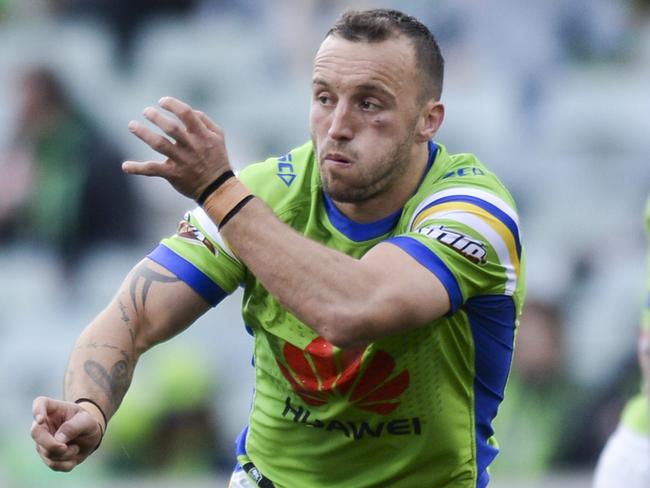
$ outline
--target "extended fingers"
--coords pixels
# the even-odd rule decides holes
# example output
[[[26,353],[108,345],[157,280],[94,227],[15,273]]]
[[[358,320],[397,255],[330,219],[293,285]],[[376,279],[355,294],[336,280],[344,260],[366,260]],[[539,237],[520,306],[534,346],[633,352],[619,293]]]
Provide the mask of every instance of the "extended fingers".
[[[186,141],[187,134],[185,130],[178,121],[171,118],[165,115],[155,108],[153,107],[146,107],[143,112],[145,118],[157,126],[177,142],[184,144]]]
[[[222,128],[209,118],[204,112],[195,110],[194,112],[207,128],[211,131],[222,136],[223,132]]]
[[[195,110],[190,105],[171,97],[163,97],[160,101],[160,107],[170,113],[166,114],[161,110],[148,106],[143,113],[145,117],[163,131],[165,135],[153,132],[136,121],[129,122],[129,130],[153,149],[167,157],[166,161],[162,164],[151,161],[125,161],[121,168],[128,173],[149,176],[159,176],[168,180],[177,191],[191,198],[196,198],[205,187],[214,179],[214,175],[219,174],[230,168],[222,130],[203,113]],[[173,143],[169,138],[174,139]]]
[[[134,120],[129,122],[128,127],[129,130],[140,139],[157,152],[166,156],[172,159],[178,154],[175,146],[168,138],[149,129],[137,121]]]
[[[173,97],[164,97],[159,100],[159,105],[164,109],[176,115],[185,125],[188,131],[192,133],[200,133],[205,130],[205,125],[190,105]]]
[[[169,178],[171,175],[171,171],[167,166],[168,159],[165,163],[150,161],[141,162],[137,161],[130,160],[122,162],[122,169],[125,173],[137,175],[150,176],[156,176],[165,178]]]

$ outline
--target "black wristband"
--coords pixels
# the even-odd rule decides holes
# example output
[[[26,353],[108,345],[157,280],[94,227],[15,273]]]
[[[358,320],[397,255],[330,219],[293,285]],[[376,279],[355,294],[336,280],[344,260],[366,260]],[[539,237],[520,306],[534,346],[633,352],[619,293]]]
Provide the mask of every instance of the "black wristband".
[[[235,176],[231,169],[222,174],[218,177],[211,183],[205,188],[197,200],[196,200],[199,206],[202,206],[206,199],[211,194],[216,190],[226,181],[231,178]]]
[[[91,399],[87,398],[79,398],[74,401],[75,405],[84,402],[90,403],[92,404],[98,409],[102,416],[104,421],[104,428],[106,428],[108,423],[107,418],[103,410],[98,403]],[[102,432],[103,436],[104,432]]]
[[[254,195],[250,194],[252,195],[248,195],[244,198],[237,204],[227,213],[219,224],[218,228],[220,229],[230,220],[249,202],[254,198]]]

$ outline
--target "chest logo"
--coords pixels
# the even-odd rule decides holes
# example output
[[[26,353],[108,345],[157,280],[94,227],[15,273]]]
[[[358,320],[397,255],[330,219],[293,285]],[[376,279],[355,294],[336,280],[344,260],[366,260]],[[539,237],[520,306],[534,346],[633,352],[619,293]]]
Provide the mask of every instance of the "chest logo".
[[[290,187],[297,175],[294,170],[291,153],[285,155],[278,158],[277,171],[278,169],[277,176],[287,185],[285,186]]]
[[[385,351],[378,350],[362,365],[362,359],[366,351],[365,347],[342,350],[335,350],[334,346],[323,338],[318,336],[303,350],[286,342],[283,351],[285,363],[278,361],[279,368],[294,390],[308,405],[316,406],[323,405],[334,399],[345,398],[358,409],[387,415],[394,411],[400,404],[399,398],[409,386],[409,371],[395,372],[395,360]]]

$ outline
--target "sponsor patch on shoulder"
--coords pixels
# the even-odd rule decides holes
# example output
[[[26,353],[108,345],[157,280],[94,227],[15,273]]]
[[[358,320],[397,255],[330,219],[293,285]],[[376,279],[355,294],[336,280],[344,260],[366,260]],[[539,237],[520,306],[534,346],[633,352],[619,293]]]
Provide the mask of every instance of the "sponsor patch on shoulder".
[[[458,252],[473,262],[482,265],[487,262],[487,251],[485,243],[453,230],[448,229],[443,225],[424,226],[418,230],[418,233],[437,240]]]
[[[193,244],[203,244],[212,254],[216,255],[217,253],[216,249],[212,242],[210,242],[200,230],[194,226],[187,220],[184,219],[179,222],[177,229],[177,236]]]

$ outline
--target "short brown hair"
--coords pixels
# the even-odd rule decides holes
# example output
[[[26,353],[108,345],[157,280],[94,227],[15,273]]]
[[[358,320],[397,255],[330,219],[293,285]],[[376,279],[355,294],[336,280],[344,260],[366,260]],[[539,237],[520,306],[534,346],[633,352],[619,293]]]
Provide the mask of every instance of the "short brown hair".
[[[388,9],[363,10],[365,11],[349,10],[344,12],[327,34],[355,42],[380,42],[401,34],[407,36],[413,43],[415,49],[416,61],[424,76],[423,97],[439,100],[442,92],[444,72],[444,61],[438,43],[429,29],[415,18],[396,10]]]

